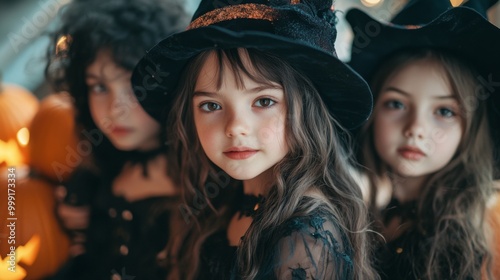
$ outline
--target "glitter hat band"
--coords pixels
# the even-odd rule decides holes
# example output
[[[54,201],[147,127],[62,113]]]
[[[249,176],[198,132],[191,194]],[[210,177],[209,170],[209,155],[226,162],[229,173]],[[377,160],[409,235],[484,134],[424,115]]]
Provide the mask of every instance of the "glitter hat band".
[[[249,48],[269,53],[285,60],[293,67],[308,77],[313,82],[331,113],[345,128],[352,128],[358,126],[368,118],[371,113],[373,102],[370,90],[366,82],[348,66],[337,58],[334,46],[336,38],[335,15],[332,10],[332,0],[241,0],[236,4],[230,4],[235,0],[202,0],[188,29],[165,39],[152,48],[141,60],[135,69],[132,78],[133,87],[139,101],[146,111],[159,121],[165,120],[175,95],[175,89],[185,66],[189,60],[202,52],[215,49]]]
[[[191,22],[187,29],[193,29],[207,26],[218,23],[223,21],[239,19],[251,19],[264,20],[272,22],[277,16],[276,11],[270,7],[262,4],[257,4],[250,3],[246,4],[243,4],[231,6],[228,6],[211,11],[201,16],[195,20]]]

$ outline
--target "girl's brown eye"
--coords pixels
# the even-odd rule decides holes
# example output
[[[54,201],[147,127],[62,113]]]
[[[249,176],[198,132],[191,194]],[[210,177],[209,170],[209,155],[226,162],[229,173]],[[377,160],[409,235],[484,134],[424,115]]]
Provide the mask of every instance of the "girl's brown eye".
[[[269,107],[275,104],[276,102],[269,98],[263,98],[261,99],[260,99],[255,102],[255,106],[260,107]]]
[[[221,106],[216,103],[211,102],[208,102],[204,103],[199,106],[203,111],[210,112],[211,112],[222,109],[221,108]]]

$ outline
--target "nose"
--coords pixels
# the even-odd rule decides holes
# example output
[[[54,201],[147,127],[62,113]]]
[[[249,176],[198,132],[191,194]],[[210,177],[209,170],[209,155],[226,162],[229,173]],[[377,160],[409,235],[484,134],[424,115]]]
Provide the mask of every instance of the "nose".
[[[235,111],[234,111],[232,112],[231,112],[226,125],[226,136],[229,137],[244,136],[248,135],[249,131],[249,121],[247,117],[246,117],[242,114]]]
[[[409,117],[408,123],[407,124],[404,130],[404,136],[408,138],[414,138],[423,139],[425,136],[426,129],[425,124],[425,122],[423,114],[417,112],[413,112]]]
[[[131,104],[128,91],[124,89],[120,89],[120,90],[113,91],[111,94],[112,99],[111,99],[109,111],[110,112],[110,116],[115,119],[120,119],[125,117],[130,109],[131,109]]]

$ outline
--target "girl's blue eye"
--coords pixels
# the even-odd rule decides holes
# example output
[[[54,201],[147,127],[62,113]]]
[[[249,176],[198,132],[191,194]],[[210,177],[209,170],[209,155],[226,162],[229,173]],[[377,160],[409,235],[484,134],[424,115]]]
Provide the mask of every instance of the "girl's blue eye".
[[[221,108],[221,106],[216,103],[210,102],[205,102],[199,106],[203,111],[207,112],[211,112],[222,109]]]
[[[456,114],[453,110],[445,107],[437,109],[437,113],[441,116],[447,118],[451,118],[457,115]]]
[[[273,100],[269,98],[262,98],[260,99],[259,99],[253,104],[257,107],[269,107],[273,106],[276,102]]]
[[[404,109],[405,107],[403,103],[399,101],[395,100],[389,100],[391,101],[387,101],[384,105],[385,105],[385,107],[392,109]]]

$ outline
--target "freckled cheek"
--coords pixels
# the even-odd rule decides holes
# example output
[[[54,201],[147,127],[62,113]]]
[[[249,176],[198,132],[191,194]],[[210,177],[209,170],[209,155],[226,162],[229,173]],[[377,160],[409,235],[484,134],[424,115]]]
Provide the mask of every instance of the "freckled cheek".
[[[96,124],[101,130],[105,130],[105,124],[109,121],[108,118],[109,114],[108,113],[109,111],[105,102],[100,102],[96,99],[90,98],[89,101],[89,107],[92,118]]]
[[[279,117],[269,118],[260,120],[259,128],[257,132],[258,137],[260,144],[271,144],[276,143],[276,145],[285,145],[284,141],[285,129],[284,117]]]
[[[455,127],[454,129],[446,129],[448,130],[442,129],[437,131],[433,136],[434,141],[438,147],[437,151],[442,151],[442,153],[451,157],[457,149],[460,143],[462,136],[462,132],[460,128]]]
[[[153,120],[148,118],[143,118],[145,119],[138,120],[138,122],[136,126],[140,131],[141,129],[141,134],[144,134],[145,136],[158,137],[160,133],[161,128],[159,123]]]
[[[402,134],[399,130],[397,125],[384,116],[376,116],[376,119],[374,120],[373,129],[374,145],[376,150],[378,154],[382,156],[389,151],[397,147],[398,144],[397,137]]]
[[[455,121],[444,121],[436,121],[431,132],[431,137],[434,142],[439,143],[445,143],[449,145],[457,143],[457,146],[461,138],[462,132],[462,123]]]
[[[221,131],[221,127],[216,123],[209,121],[209,118],[204,118],[201,115],[199,119],[195,119],[195,125],[199,140],[201,144],[207,155],[211,153],[217,149],[221,142],[221,138],[223,135],[223,131]]]
[[[390,133],[390,132],[394,133],[397,128],[397,123],[394,117],[388,115],[388,114],[383,113],[379,113],[374,116],[373,127],[374,125],[374,133],[377,134],[381,134]]]

